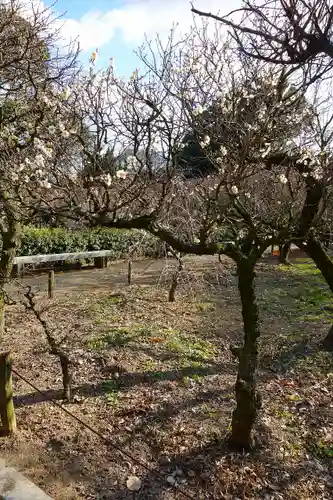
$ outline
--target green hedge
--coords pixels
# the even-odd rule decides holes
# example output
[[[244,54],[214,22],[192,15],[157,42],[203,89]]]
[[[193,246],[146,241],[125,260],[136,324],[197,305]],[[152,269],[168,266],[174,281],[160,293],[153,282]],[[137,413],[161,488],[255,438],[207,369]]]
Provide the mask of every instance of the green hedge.
[[[64,228],[42,228],[26,227],[23,232],[21,244],[17,255],[36,255],[40,254],[71,253],[83,251],[112,250],[111,259],[124,258],[135,249],[136,256],[153,256],[156,252],[158,245],[158,240],[144,231],[133,230],[129,231],[113,229],[99,228],[88,230],[72,230]]]

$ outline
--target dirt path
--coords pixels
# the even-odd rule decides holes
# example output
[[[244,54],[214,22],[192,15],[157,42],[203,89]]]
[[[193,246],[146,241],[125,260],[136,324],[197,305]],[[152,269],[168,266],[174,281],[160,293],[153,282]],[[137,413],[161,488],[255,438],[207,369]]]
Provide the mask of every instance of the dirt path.
[[[113,285],[127,284],[127,261],[118,261],[110,264],[106,269],[99,269],[88,267],[79,270],[63,271],[56,272],[55,277],[55,287],[56,293],[63,292],[63,293],[75,291],[91,291],[97,289],[109,289]],[[132,278],[133,284],[154,284],[168,276],[170,277],[176,263],[175,259],[170,258],[166,260],[164,259],[139,260],[132,263]],[[47,290],[48,276],[46,271],[39,274],[31,273],[26,269],[24,278],[18,281],[24,286],[29,285],[43,293]],[[208,264],[215,265],[219,265],[216,258],[204,256],[202,257],[188,257],[183,259],[193,267],[193,261],[197,270],[204,269]]]
[[[56,280],[55,285],[57,293],[61,292],[64,293],[72,291],[92,291],[98,288],[109,289],[113,285],[127,284],[127,261],[110,262],[108,267],[104,269],[98,269],[87,266],[78,270],[64,271],[60,271],[56,272]],[[176,260],[172,258],[166,259],[151,259],[134,261],[132,265],[132,279],[134,284],[156,284],[159,280],[163,280],[168,276],[170,277],[176,265]],[[46,271],[39,274],[33,273],[26,268],[24,278],[18,281],[23,285],[29,285],[37,289],[42,293],[47,291],[48,276]],[[186,262],[192,269],[194,265],[199,272],[208,267],[222,268],[220,264],[215,256],[189,256],[184,258],[186,270]],[[304,255],[295,246],[292,250],[291,260]],[[277,261],[277,259],[271,258],[268,249],[265,259],[271,262]],[[222,257],[222,263],[230,264],[230,259]]]

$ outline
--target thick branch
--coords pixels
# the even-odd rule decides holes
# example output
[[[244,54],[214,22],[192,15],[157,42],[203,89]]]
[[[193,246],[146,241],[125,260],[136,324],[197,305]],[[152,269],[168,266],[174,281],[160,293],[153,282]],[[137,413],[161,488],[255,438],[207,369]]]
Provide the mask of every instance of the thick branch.
[[[183,241],[172,233],[172,231],[162,227],[156,222],[152,216],[143,216],[128,220],[126,219],[118,219],[114,220],[109,218],[105,215],[94,218],[94,224],[98,226],[118,228],[121,229],[140,229],[145,230],[169,244],[171,247],[179,252],[186,254],[205,255],[224,254],[235,260],[239,257],[239,253],[233,242],[217,243],[191,243]]]

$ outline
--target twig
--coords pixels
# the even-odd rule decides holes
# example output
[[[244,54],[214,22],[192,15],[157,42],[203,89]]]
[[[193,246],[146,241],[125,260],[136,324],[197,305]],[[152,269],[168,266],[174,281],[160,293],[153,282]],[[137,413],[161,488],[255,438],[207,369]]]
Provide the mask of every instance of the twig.
[[[66,337],[59,342],[57,342],[51,333],[46,320],[42,318],[42,311],[36,307],[35,295],[32,291],[31,286],[27,286],[24,296],[28,302],[24,302],[25,309],[32,311],[35,317],[42,327],[44,331],[46,337],[50,348],[50,353],[58,357],[60,361],[62,373],[63,383],[63,387],[64,391],[63,396],[65,400],[70,400],[71,394],[70,381],[69,366],[70,362],[68,356],[61,346],[61,344]]]

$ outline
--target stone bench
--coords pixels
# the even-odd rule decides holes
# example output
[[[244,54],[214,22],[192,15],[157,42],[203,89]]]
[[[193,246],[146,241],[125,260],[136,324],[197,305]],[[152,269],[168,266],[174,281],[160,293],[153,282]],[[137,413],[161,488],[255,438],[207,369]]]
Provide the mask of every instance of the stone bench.
[[[109,250],[103,250],[99,251],[90,251],[71,253],[48,254],[42,255],[24,256],[16,257],[14,260],[14,272],[17,276],[21,275],[26,264],[37,264],[50,262],[65,261],[72,261],[89,259],[93,259],[95,267],[100,268],[105,268],[107,265],[107,258],[113,254],[113,251]]]
[[[0,499],[9,500],[53,500],[36,486],[13,468],[6,466],[4,461],[0,459]]]

